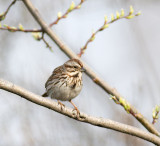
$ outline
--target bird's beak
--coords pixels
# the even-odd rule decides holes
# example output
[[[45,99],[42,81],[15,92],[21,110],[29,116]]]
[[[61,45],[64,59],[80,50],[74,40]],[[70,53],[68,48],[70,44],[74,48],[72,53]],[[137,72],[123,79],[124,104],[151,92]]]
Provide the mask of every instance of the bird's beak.
[[[81,71],[81,72],[85,72],[86,71],[82,66]]]

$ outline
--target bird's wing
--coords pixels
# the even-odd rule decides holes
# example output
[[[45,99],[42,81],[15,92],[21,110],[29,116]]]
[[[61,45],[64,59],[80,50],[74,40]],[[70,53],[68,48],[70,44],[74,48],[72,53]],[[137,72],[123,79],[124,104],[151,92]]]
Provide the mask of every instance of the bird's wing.
[[[48,83],[54,79],[59,78],[59,77],[62,73],[63,71],[63,67],[61,66],[58,67],[53,70],[55,71],[53,71],[51,76],[50,76],[45,84],[45,89],[48,85]]]

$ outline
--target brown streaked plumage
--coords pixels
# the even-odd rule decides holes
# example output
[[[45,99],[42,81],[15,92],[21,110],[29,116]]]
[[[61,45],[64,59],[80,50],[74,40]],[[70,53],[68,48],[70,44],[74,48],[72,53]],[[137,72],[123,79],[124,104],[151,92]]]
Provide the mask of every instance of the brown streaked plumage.
[[[53,99],[57,99],[60,104],[62,105],[59,101],[59,100],[63,101],[67,101],[71,102],[71,103],[77,111],[79,114],[79,111],[76,106],[75,106],[71,100],[77,96],[80,92],[82,88],[83,84],[82,83],[82,72],[84,71],[82,62],[80,60],[76,59],[71,59],[55,69],[52,74],[49,78],[45,84],[46,91],[42,96],[46,97],[49,96]]]

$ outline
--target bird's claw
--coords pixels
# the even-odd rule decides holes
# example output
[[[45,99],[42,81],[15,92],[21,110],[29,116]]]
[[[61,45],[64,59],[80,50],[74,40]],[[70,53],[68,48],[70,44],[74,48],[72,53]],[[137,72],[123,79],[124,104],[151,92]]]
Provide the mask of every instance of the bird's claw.
[[[75,110],[77,113],[77,117],[80,117],[80,111],[76,108],[75,107],[72,111],[74,112]]]
[[[65,105],[59,101],[58,102],[58,106],[59,104],[61,106],[61,110],[66,107],[65,106]]]

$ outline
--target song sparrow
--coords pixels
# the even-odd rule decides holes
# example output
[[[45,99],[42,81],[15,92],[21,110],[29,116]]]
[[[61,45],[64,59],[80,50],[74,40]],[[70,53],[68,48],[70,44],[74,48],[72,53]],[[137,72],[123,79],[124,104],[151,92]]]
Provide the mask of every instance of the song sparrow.
[[[55,69],[52,74],[47,81],[45,85],[46,91],[42,96],[45,97],[49,96],[54,99],[57,99],[59,104],[64,105],[58,100],[65,101],[69,101],[74,107],[78,114],[79,114],[79,110],[78,109],[71,100],[77,96],[80,92],[82,88],[82,72],[85,71],[83,67],[83,65],[81,61],[77,59],[71,59]]]

